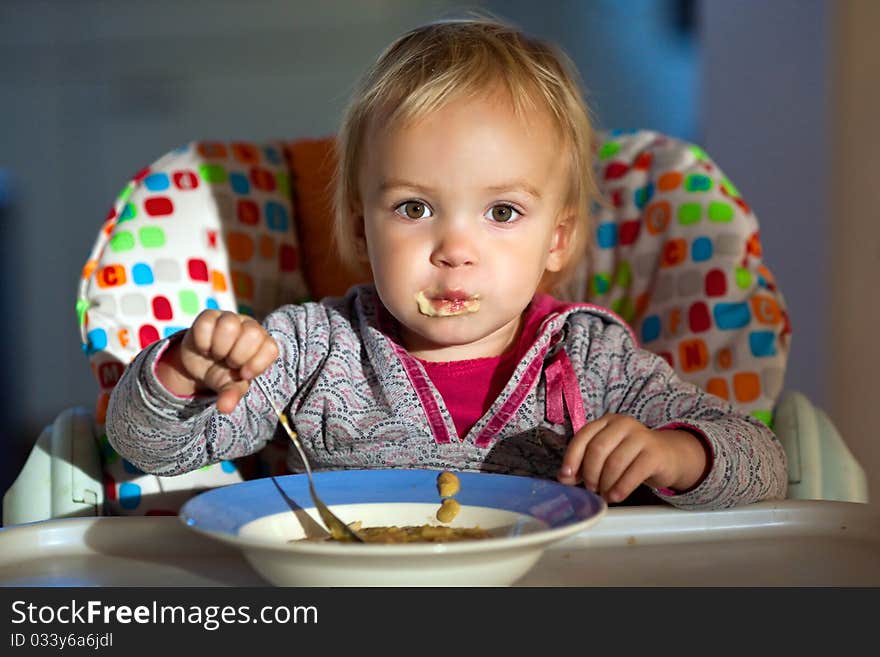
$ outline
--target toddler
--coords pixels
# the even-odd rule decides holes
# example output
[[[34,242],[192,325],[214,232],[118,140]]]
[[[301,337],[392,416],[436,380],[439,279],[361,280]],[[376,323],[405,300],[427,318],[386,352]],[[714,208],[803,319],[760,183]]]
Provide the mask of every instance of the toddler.
[[[353,287],[344,297],[281,307],[260,323],[232,312],[204,310],[188,330],[147,347],[129,366],[112,395],[107,417],[107,437],[123,456],[148,473],[171,475],[256,452],[272,438],[278,424],[264,396],[249,383],[261,376],[278,406],[286,409],[316,470],[355,468],[442,468],[546,477],[587,487],[618,503],[644,484],[663,500],[681,508],[719,508],[785,496],[787,479],[783,447],[765,425],[679,378],[662,358],[639,348],[630,327],[608,310],[587,304],[563,302],[552,296],[584,255],[591,230],[589,211],[596,195],[591,166],[592,131],[587,109],[568,60],[549,46],[492,20],[438,22],[411,31],[390,46],[361,81],[339,130],[335,236],[342,257],[349,265],[369,267],[374,284]],[[302,470],[293,450],[288,465]]]

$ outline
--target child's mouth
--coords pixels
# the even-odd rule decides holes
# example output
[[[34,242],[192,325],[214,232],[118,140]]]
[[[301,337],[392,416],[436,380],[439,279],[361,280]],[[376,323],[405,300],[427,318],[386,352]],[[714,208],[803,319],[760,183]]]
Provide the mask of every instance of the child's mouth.
[[[431,317],[445,317],[475,313],[480,309],[480,294],[473,295],[457,290],[445,290],[437,292],[432,291],[427,295],[423,289],[414,296],[421,314]]]

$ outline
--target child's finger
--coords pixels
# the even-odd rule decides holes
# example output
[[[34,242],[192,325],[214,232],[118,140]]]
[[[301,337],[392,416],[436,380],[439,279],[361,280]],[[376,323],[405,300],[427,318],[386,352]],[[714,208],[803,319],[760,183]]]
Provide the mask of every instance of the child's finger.
[[[246,363],[241,367],[239,373],[242,379],[247,380],[251,380],[268,369],[271,364],[278,358],[279,352],[278,346],[274,339],[265,334],[265,338],[256,354]]]
[[[596,490],[601,494],[605,495],[617,483],[640,454],[643,448],[643,443],[626,435],[605,459],[597,484]]]
[[[220,413],[227,414],[232,413],[238,403],[247,391],[249,384],[247,381],[237,381],[228,384],[218,391],[217,408]]]
[[[621,476],[610,488],[605,494],[605,498],[610,502],[619,502],[625,499],[641,484],[652,475],[654,468],[654,463],[650,455],[647,451],[641,451]]]
[[[221,313],[216,310],[204,310],[196,319],[188,331],[184,339],[184,346],[188,344],[194,352],[204,357],[208,357],[210,353],[215,324]]]
[[[606,461],[628,435],[631,428],[627,422],[609,421],[588,443],[584,452],[581,470],[584,486],[591,490],[598,491],[602,473],[606,466]]]
[[[240,336],[242,328],[242,320],[241,316],[231,312],[223,312],[216,320],[210,347],[210,357],[216,362],[221,363],[225,361]]]
[[[225,364],[232,369],[239,369],[253,358],[259,351],[261,346],[267,335],[263,327],[254,320],[249,318],[244,318],[239,321],[238,334],[225,359]]]
[[[583,461],[584,453],[589,443],[608,423],[608,418],[601,417],[585,425],[571,439],[564,453],[558,477],[559,481],[566,484],[574,484],[578,482]]]

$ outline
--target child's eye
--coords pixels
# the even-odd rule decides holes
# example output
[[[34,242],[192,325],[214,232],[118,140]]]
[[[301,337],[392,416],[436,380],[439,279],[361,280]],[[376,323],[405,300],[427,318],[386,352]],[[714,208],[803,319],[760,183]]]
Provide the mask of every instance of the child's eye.
[[[431,210],[425,203],[418,201],[408,201],[403,203],[402,203],[395,208],[395,212],[401,216],[410,219],[421,219],[432,216]]]
[[[509,223],[514,221],[521,216],[520,212],[510,205],[506,204],[499,204],[492,207],[486,216],[493,221],[499,223]]]

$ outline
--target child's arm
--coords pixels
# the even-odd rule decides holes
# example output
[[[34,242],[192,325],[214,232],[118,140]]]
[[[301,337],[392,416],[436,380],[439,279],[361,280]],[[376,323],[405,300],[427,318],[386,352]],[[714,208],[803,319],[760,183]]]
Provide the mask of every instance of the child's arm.
[[[278,406],[285,408],[319,356],[304,352],[311,322],[321,312],[304,312],[301,307],[287,306],[267,317],[264,329],[257,330],[235,315],[223,320],[225,324],[234,318],[243,329],[226,326],[216,338],[204,343],[197,331],[189,330],[148,346],[129,365],[112,393],[107,413],[106,430],[111,445],[125,458],[145,472],[163,475],[181,474],[220,460],[235,458],[257,452],[273,435],[278,423],[262,395],[248,390],[248,381],[263,367],[262,377]],[[227,331],[243,339],[243,351],[238,351],[239,339],[229,341],[222,332]],[[197,322],[200,328],[207,328],[209,316]],[[272,358],[276,348],[280,351],[280,358]],[[215,337],[216,329],[205,333]]]
[[[610,491],[620,481],[614,497],[618,499],[625,488],[630,491],[643,482],[653,487],[659,496],[674,505],[685,508],[723,508],[768,499],[785,498],[787,486],[786,457],[782,445],[766,425],[723,400],[681,380],[663,358],[635,346],[627,330],[617,324],[607,324],[599,330],[593,321],[585,330],[581,344],[589,345],[586,352],[580,354],[587,364],[581,390],[605,391],[599,403],[601,410],[572,440],[564,457],[560,479],[568,483],[579,475],[589,483],[595,482],[600,490]]]

